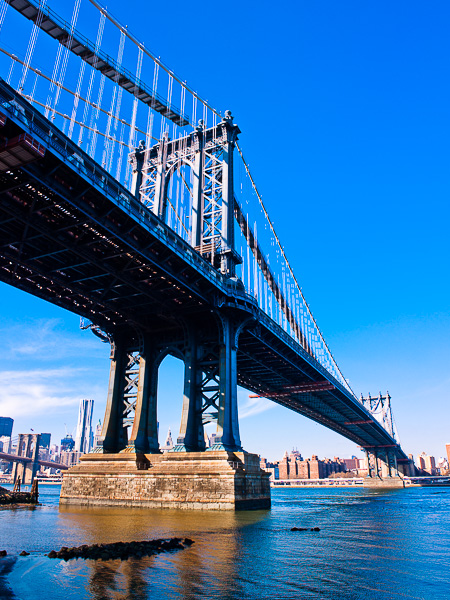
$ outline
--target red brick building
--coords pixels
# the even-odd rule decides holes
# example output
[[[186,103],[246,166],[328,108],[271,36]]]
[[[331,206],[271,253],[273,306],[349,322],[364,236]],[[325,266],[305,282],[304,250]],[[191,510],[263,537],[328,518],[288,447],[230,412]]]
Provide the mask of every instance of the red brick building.
[[[290,455],[286,452],[282,460],[278,462],[279,480],[294,479],[321,479],[326,478],[335,473],[344,472],[347,470],[344,462],[335,456],[333,460],[329,459],[319,460],[316,454],[309,459],[304,460],[298,452],[292,452]]]

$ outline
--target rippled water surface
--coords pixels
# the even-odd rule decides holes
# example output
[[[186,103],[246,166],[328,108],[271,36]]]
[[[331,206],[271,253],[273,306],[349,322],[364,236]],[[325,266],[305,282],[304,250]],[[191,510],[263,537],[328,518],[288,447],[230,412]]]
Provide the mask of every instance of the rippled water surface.
[[[401,599],[450,600],[450,488],[433,489],[423,488],[378,492],[360,489],[302,489],[272,490],[272,510],[240,513],[122,509],[58,509],[59,486],[41,486],[41,507],[0,510],[0,549],[8,550],[8,556],[0,560],[0,598],[28,600],[115,599],[193,599],[218,598],[226,600],[260,599],[375,600]],[[72,560],[67,562],[45,558],[44,553],[61,547],[106,542],[139,540],[174,536],[190,536],[196,543],[188,549],[141,559],[98,561]],[[320,527],[320,532],[290,532],[292,527]],[[23,549],[32,553],[27,557],[18,557]]]

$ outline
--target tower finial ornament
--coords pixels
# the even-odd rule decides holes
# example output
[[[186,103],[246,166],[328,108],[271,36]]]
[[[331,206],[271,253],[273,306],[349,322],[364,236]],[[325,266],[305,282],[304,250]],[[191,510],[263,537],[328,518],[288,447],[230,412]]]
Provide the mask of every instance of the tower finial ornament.
[[[234,117],[233,117],[231,112],[230,110],[226,110],[225,113],[225,115],[223,119],[224,121],[233,122]]]

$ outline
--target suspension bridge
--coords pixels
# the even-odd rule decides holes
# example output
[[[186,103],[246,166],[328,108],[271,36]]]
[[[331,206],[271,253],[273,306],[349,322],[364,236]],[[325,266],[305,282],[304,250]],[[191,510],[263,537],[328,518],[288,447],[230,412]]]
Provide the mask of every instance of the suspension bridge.
[[[107,460],[113,478],[131,469],[161,474],[195,459],[195,472],[204,472],[208,460],[226,454],[242,507],[258,496],[267,500],[268,485],[251,455],[242,452],[237,405],[238,384],[258,396],[268,398],[343,435],[366,450],[370,482],[398,483],[410,464],[399,443],[388,395],[358,399],[342,374],[317,325],[271,221],[239,143],[240,130],[229,110],[222,114],[201,97],[95,0],[74,0],[52,10],[50,0],[0,0],[0,136],[0,280],[80,315],[84,326],[111,345],[110,383],[100,450],[67,475],[61,499],[106,502],[99,487],[91,498],[85,478],[104,471]],[[157,428],[157,380],[159,364],[168,353],[180,357],[186,366],[180,431],[173,454],[160,461]],[[205,453],[204,425],[217,423],[216,445]]]

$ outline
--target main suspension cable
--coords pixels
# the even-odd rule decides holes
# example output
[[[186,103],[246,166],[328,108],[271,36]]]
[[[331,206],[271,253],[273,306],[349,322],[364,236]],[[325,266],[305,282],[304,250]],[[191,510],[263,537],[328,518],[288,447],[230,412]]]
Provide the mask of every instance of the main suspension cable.
[[[259,192],[257,188],[241,149],[238,143],[236,141],[236,147],[243,162],[245,169],[257,196],[265,217],[270,227],[272,234],[274,237],[291,275],[295,283],[297,289],[308,312],[308,314],[314,325],[318,333],[323,344],[331,358],[334,366],[342,379],[344,384],[353,395],[355,395],[347,381],[340,370],[331,352],[322,335],[309,307],[304,297],[299,284],[291,267],[280,241],[276,233],[272,222],[268,214]]]

